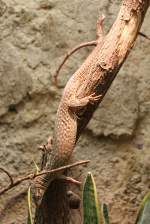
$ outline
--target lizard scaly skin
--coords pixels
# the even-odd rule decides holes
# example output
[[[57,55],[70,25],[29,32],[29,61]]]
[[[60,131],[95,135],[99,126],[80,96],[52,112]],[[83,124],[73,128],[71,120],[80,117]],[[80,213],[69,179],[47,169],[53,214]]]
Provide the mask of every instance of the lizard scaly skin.
[[[89,103],[93,103],[100,99],[100,96],[96,96],[94,92],[93,93],[82,98],[79,96],[81,91],[86,93],[87,80],[89,80],[93,71],[97,68],[97,64],[98,52],[100,51],[102,43],[102,39],[101,34],[97,42],[97,46],[88,57],[79,69],[74,73],[65,86],[63,94],[57,111],[55,123],[52,147],[49,151],[48,154],[47,162],[44,169],[54,169],[67,164],[71,156],[77,140],[77,129],[79,116],[82,111]],[[43,181],[43,186],[45,182],[48,187],[53,179],[57,178],[61,174],[47,174],[40,177],[35,178],[35,182],[38,187]],[[38,198],[42,198],[43,190],[39,188]],[[104,18],[103,17],[99,23],[101,25]]]

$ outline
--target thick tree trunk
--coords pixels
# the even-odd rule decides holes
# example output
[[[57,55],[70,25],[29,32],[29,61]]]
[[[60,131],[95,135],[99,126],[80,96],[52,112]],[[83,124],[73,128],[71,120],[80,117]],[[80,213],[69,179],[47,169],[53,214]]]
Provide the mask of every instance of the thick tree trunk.
[[[98,94],[102,95],[101,101],[111,84],[122,65],[133,46],[145,16],[145,14],[149,6],[150,2],[149,0],[124,0],[117,18],[111,29],[105,38],[101,49],[98,53],[97,58],[97,63],[94,71],[93,72],[92,76],[89,80],[88,86],[91,87],[81,93],[80,98],[90,94],[92,89]],[[81,223],[81,220],[77,222],[76,215],[80,212],[77,210],[75,215],[75,212],[69,208],[68,200],[66,194],[68,187],[64,182],[58,181],[54,181],[49,187],[45,194],[41,204],[36,210],[35,223],[38,224],[56,224]],[[83,118],[79,120],[78,129],[78,138],[91,118],[98,105],[100,102],[95,105],[89,104],[84,114]]]

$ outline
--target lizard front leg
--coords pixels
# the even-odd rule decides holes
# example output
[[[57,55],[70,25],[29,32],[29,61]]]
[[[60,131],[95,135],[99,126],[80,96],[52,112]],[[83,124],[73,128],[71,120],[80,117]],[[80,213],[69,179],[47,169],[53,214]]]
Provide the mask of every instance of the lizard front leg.
[[[85,106],[89,103],[90,103],[92,104],[100,99],[102,95],[97,95],[94,93],[93,93],[88,96],[81,98],[73,97],[68,100],[67,103],[70,108],[81,108]]]

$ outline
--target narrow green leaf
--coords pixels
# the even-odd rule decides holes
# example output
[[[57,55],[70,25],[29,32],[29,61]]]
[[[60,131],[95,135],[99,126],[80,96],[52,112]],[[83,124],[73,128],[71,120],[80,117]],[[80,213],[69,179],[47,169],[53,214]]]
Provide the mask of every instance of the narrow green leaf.
[[[138,214],[135,224],[150,224],[150,191],[144,198],[141,204]]]
[[[105,224],[109,224],[109,216],[108,207],[104,202],[103,207],[103,212],[104,220]]]
[[[83,213],[84,223],[82,224],[104,224],[103,220],[103,215],[101,213],[100,205],[99,205],[97,193],[96,186],[94,180],[94,179],[91,173],[88,173],[84,186],[83,193]]]
[[[28,191],[28,198],[27,196],[28,202],[28,217],[27,224],[33,224],[32,215],[32,204],[31,193],[31,189],[29,186]]]
[[[36,170],[36,174],[38,174],[40,171],[40,169],[35,161],[33,160],[34,165]]]

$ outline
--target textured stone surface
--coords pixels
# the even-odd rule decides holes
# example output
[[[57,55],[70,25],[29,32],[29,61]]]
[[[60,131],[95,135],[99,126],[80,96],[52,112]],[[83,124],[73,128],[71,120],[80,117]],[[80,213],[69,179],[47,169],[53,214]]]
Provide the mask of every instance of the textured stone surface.
[[[33,169],[33,164],[32,159],[38,160],[40,153],[36,151],[38,145],[46,142],[47,137],[52,134],[55,116],[62,90],[55,87],[51,82],[52,75],[65,54],[69,49],[82,42],[95,39],[95,26],[97,17],[103,13],[106,15],[105,30],[107,31],[116,17],[119,7],[121,1],[77,0],[73,1],[67,0],[32,0],[28,1],[20,0],[0,0],[0,162],[0,166],[9,170],[15,177],[30,171]],[[75,151],[78,159],[90,159],[91,163],[86,170],[92,171],[95,177],[101,200],[106,202],[109,206],[111,215],[111,223],[116,224],[129,224],[133,223],[138,206],[141,200],[150,187],[149,180],[150,172],[149,163],[150,157],[149,153],[150,141],[150,80],[149,71],[150,49],[149,42],[141,37],[138,37],[134,48],[118,75],[102,103],[94,115],[85,132],[80,139]],[[25,194],[18,195],[28,186],[26,182],[0,198],[0,219],[2,224],[13,224],[26,223],[27,209]],[[62,70],[60,77],[60,82],[64,85],[73,72],[79,67],[81,63],[90,52],[92,48],[85,48],[71,57]],[[142,27],[142,31],[150,35],[150,17],[148,13]],[[8,182],[7,178],[4,174],[0,174],[0,187],[5,186]]]

